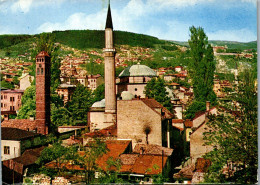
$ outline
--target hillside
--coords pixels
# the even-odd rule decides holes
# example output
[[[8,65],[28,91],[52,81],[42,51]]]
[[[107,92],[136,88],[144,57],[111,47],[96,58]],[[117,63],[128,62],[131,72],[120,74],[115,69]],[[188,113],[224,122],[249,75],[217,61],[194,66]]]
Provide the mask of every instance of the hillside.
[[[210,40],[209,43],[215,46],[225,46],[225,45],[230,49],[234,49],[245,50],[252,49],[257,50],[257,41],[247,42],[243,42],[227,41],[218,41]],[[175,41],[171,41],[174,43],[180,45],[189,47],[187,46],[189,46],[188,42],[183,42]]]

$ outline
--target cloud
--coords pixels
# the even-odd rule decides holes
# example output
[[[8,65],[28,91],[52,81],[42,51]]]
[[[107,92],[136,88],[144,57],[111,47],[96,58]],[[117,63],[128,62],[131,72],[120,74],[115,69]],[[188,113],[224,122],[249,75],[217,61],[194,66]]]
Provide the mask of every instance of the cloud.
[[[74,29],[72,30],[79,29],[96,29],[101,30],[99,29],[104,29],[106,12],[102,10],[103,11],[97,12],[99,13],[87,15],[84,13],[79,12],[71,15],[72,16],[69,16],[65,22],[55,22],[57,23],[46,22],[39,26],[37,30],[39,32],[50,32],[56,30],[67,30]]]
[[[32,7],[46,6],[50,5],[55,6],[57,6],[64,2],[66,0],[16,0],[11,6],[11,10],[13,13],[18,11],[22,11],[24,13],[28,13]],[[5,0],[0,0],[0,3],[3,2],[7,1]]]
[[[29,10],[33,1],[34,0],[18,0],[18,1],[14,3],[11,7],[12,12],[21,11],[25,13],[27,13]]]
[[[220,30],[215,32],[207,33],[209,41],[210,40],[220,40],[235,41],[246,42],[255,41],[257,37],[256,33],[252,32],[252,31],[245,28],[237,30]]]

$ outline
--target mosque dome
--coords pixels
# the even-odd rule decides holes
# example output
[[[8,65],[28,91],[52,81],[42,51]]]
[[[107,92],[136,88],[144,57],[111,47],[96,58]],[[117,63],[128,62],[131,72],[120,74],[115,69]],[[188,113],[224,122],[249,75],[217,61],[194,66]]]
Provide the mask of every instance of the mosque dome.
[[[119,74],[119,78],[122,77],[141,76],[157,77],[155,76],[157,76],[154,70],[147,66],[146,65],[136,64],[137,65],[133,65],[126,68]]]
[[[127,91],[123,91],[121,94],[122,100],[131,100],[135,97],[134,96],[131,92]]]
[[[93,104],[92,107],[101,107],[99,108],[104,107],[105,107],[105,99],[100,100],[102,101],[98,101]]]

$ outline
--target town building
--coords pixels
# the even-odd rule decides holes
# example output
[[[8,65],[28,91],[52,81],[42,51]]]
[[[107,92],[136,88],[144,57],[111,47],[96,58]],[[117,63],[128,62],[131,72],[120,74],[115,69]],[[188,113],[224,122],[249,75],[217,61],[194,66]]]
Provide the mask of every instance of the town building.
[[[19,77],[20,82],[20,86],[19,89],[22,90],[26,90],[29,86],[30,88],[32,81],[33,83],[34,78],[35,77],[28,74],[30,73],[23,73],[21,77]]]
[[[2,90],[1,93],[1,111],[12,111],[16,113],[16,111],[18,111],[21,106],[21,102],[22,96],[24,92],[24,90],[13,90],[10,89],[6,90]]]
[[[25,142],[35,139],[35,138],[40,136],[40,134],[35,133],[19,129],[15,128],[13,128],[1,127],[1,157],[2,161],[14,158],[21,156],[21,154],[23,151],[25,147]]]
[[[93,91],[97,89],[96,88],[100,85],[104,83],[104,78],[99,74],[95,75],[88,75],[87,77],[88,83],[87,87]]]
[[[63,83],[59,85],[59,86],[56,90],[57,94],[60,96],[64,103],[65,105],[70,99],[71,101],[71,97],[73,93],[76,88],[76,85],[70,84],[68,81],[67,83]]]
[[[153,70],[147,66],[139,64],[137,64],[126,68],[119,74],[117,82],[117,95],[120,96],[123,91],[128,91],[134,95],[136,97],[146,98],[144,92],[146,84],[154,77],[158,77],[157,76],[154,70]]]

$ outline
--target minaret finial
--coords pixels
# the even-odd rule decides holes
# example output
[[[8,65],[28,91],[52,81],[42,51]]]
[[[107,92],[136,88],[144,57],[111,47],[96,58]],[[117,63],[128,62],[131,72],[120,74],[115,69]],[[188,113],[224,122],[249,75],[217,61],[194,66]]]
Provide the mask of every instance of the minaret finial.
[[[110,4],[110,0],[107,2],[109,3],[108,6],[107,18],[106,23],[106,27],[104,28],[109,28],[113,29],[112,16],[111,15]]]

